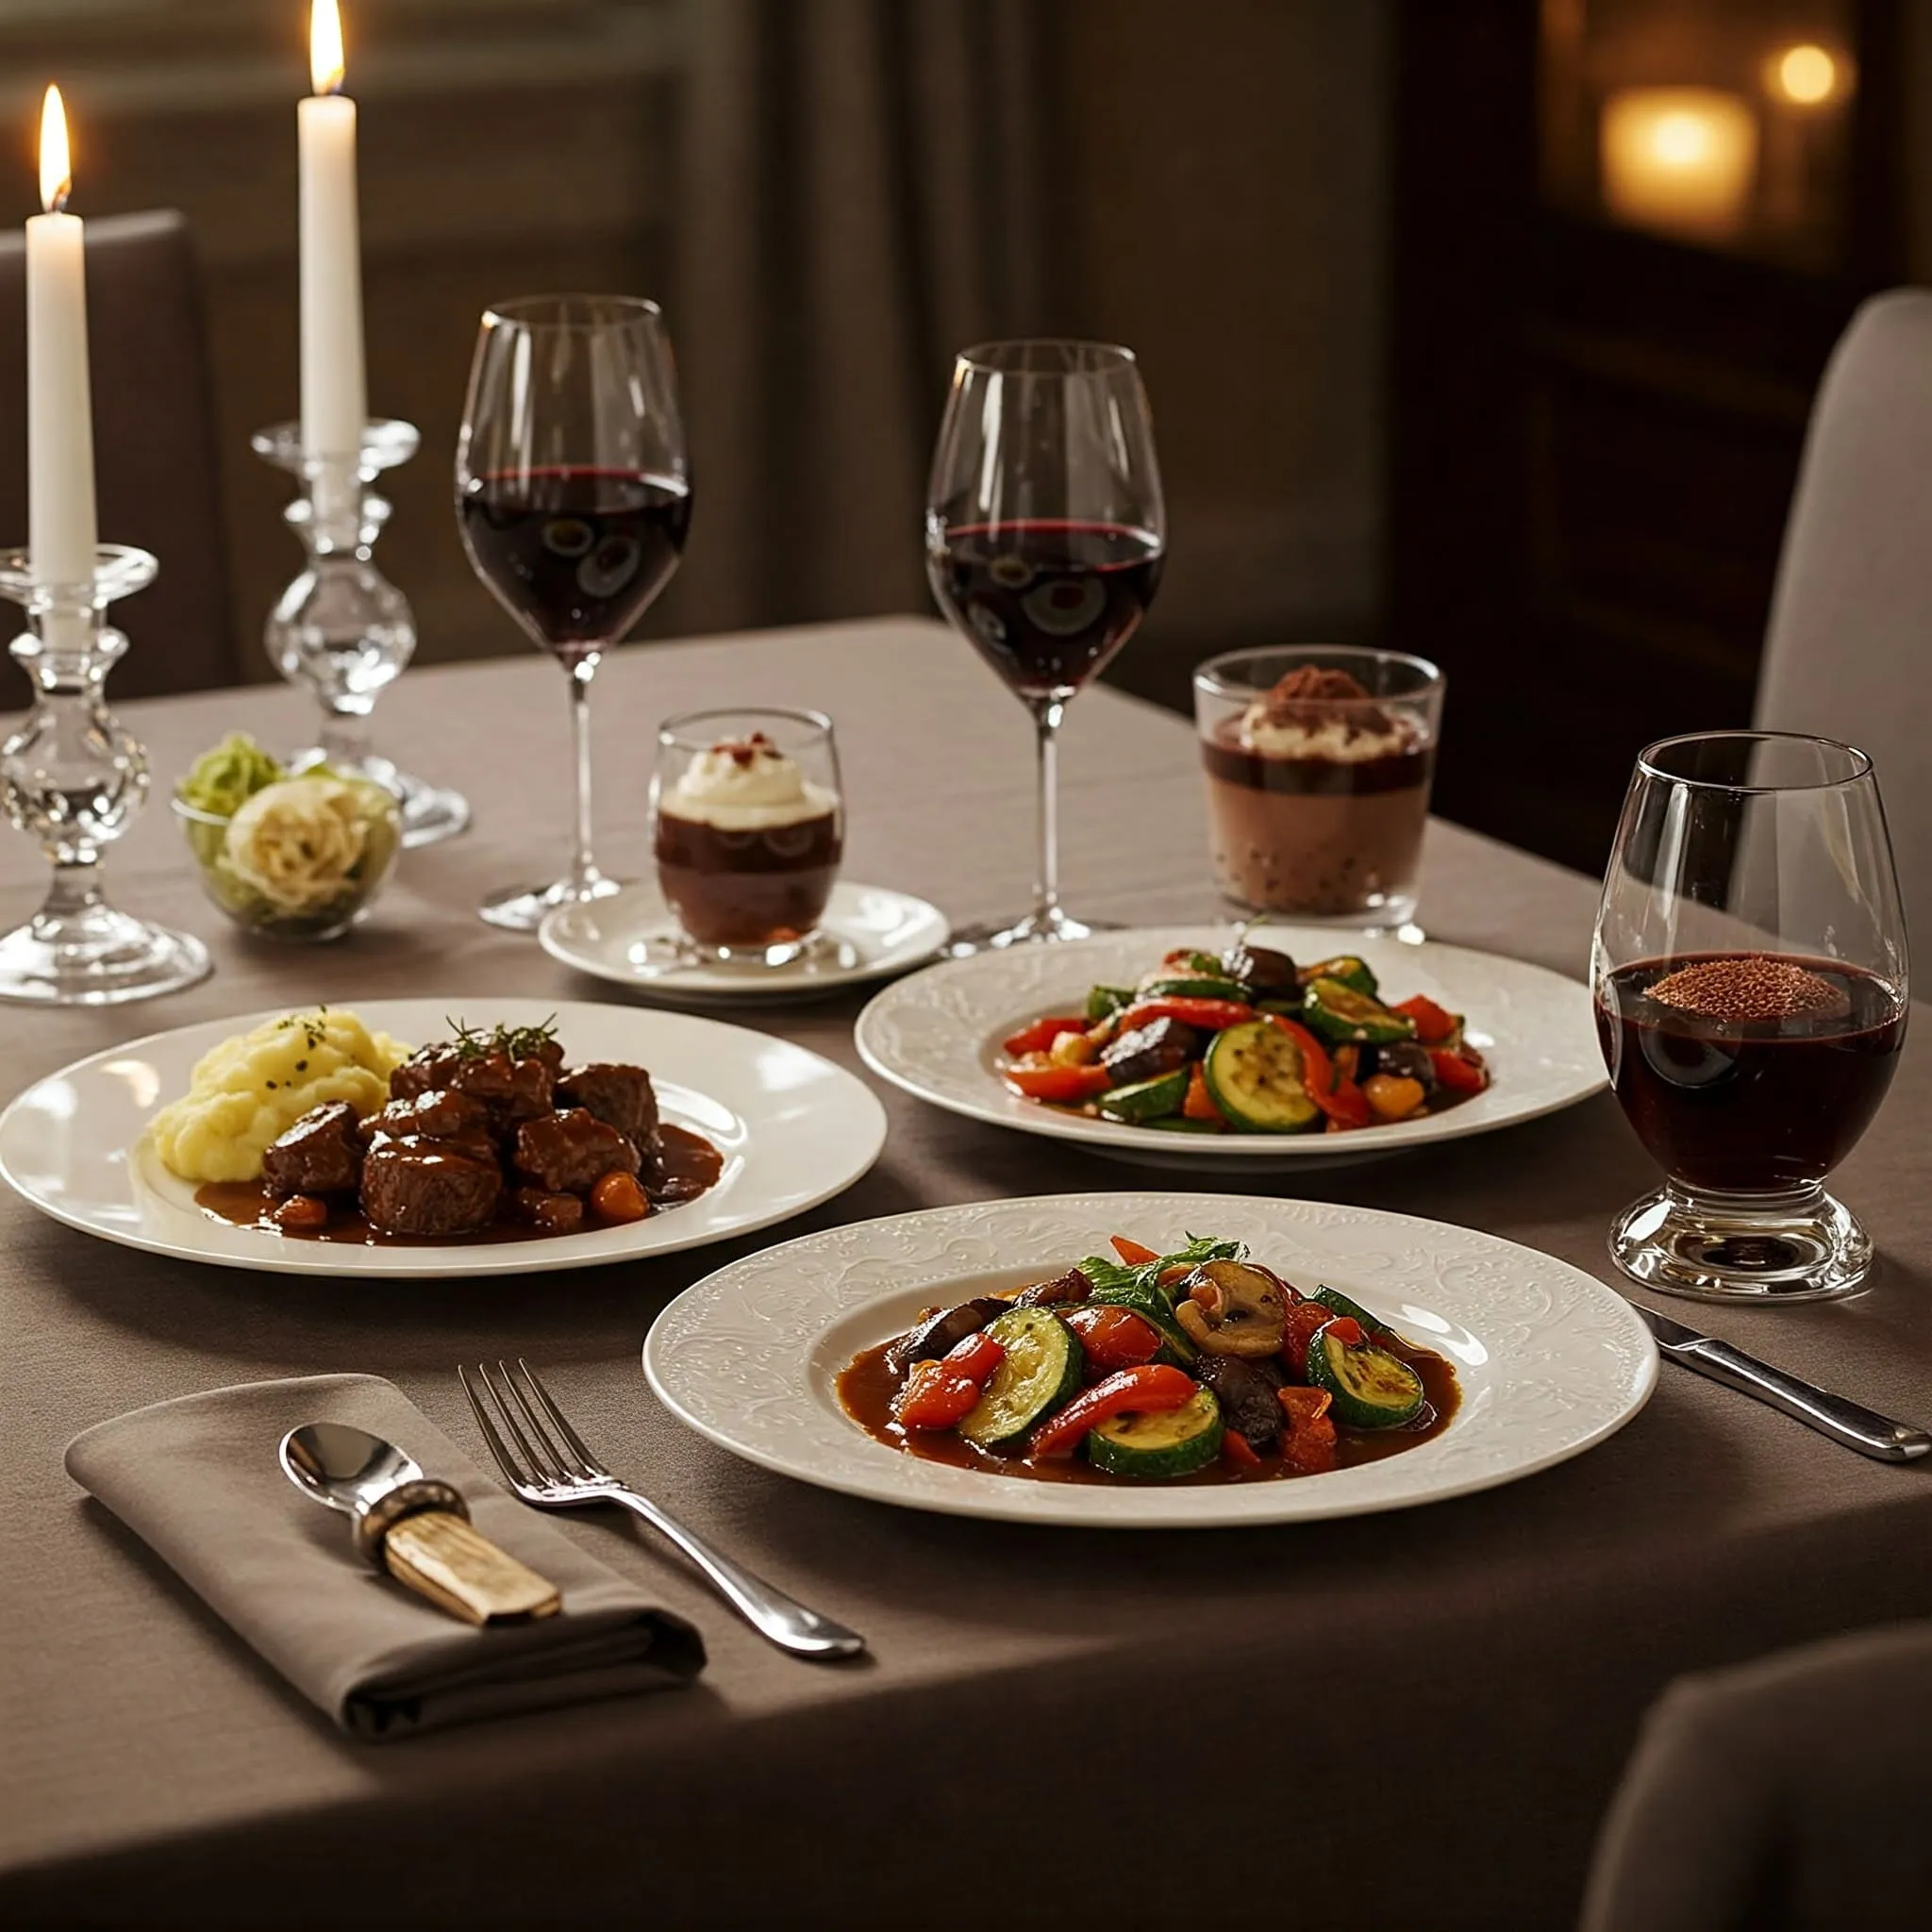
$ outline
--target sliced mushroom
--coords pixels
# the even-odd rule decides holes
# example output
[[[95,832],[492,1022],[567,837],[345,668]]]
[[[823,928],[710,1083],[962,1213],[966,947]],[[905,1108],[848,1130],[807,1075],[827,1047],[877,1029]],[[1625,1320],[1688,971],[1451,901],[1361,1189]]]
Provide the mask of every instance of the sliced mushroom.
[[[1199,1348],[1209,1354],[1258,1357],[1279,1353],[1286,1338],[1287,1296],[1279,1280],[1266,1271],[1232,1260],[1201,1263],[1182,1285],[1184,1293],[1174,1308],[1178,1324]]]

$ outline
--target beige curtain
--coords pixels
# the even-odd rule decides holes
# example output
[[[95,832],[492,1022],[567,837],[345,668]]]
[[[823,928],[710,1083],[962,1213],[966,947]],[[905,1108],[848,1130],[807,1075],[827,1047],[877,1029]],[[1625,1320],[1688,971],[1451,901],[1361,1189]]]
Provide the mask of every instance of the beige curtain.
[[[989,337],[1033,332],[1044,326],[1041,22],[1036,0],[684,0],[689,53],[673,243],[672,316],[688,408],[695,492],[692,542],[675,588],[677,628],[695,631],[926,608],[919,542],[926,462],[955,349]]]

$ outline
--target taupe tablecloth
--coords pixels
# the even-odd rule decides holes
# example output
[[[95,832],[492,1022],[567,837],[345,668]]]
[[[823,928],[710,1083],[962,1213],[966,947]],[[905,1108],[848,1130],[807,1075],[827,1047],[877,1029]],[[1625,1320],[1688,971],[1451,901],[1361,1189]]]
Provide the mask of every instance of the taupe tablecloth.
[[[1592,1837],[1644,1707],[1674,1674],[1932,1606],[1932,1472],[1870,1465],[1756,1405],[1671,1369],[1646,1413],[1596,1453],[1508,1489],[1389,1518],[1179,1539],[1059,1533],[896,1512],[787,1483],[693,1440],[655,1405],[637,1363],[641,1334],[668,1296],[738,1249],[506,1284],[361,1284],[193,1269],[94,1244],[5,1200],[0,1223],[0,1923],[338,1924],[377,1897],[397,1923],[752,1924],[1029,1924],[1250,1920],[1297,1926],[1557,1927],[1574,1919]],[[868,1634],[875,1660],[851,1672],[806,1668],[772,1653],[625,1525],[571,1520],[565,1527],[704,1630],[712,1663],[693,1690],[487,1725],[377,1755],[346,1746],[68,1481],[59,1445],[100,1416],[218,1381],[341,1369],[388,1374],[461,1444],[473,1441],[452,1365],[511,1345],[532,1357],[594,1444],[750,1564]],[[115,859],[116,895],[209,934],[221,973],[203,989],[127,1015],[0,1016],[8,1088],[129,1034],[293,1000],[430,991],[593,996],[595,990],[470,914],[486,890],[558,866],[565,816],[564,680],[538,660],[410,674],[380,708],[388,747],[472,792],[478,823],[467,839],[409,857],[375,925],[336,950],[251,948],[201,909],[174,829],[153,811]],[[814,703],[838,718],[851,809],[850,875],[925,891],[960,920],[1015,909],[1030,873],[1030,744],[1021,709],[940,626],[912,620],[623,653],[598,690],[606,861],[637,870],[654,722],[696,703]],[[1878,1290],[1848,1306],[1714,1317],[1710,1325],[1804,1373],[1923,1420],[1932,1407],[1932,1206],[1923,1183],[1932,1093],[1920,1046],[1840,1183],[1885,1254]],[[1605,1224],[1652,1175],[1607,1096],[1533,1126],[1282,1185],[1480,1225],[1604,1274]],[[1102,691],[1074,706],[1067,735],[1066,878],[1075,906],[1145,922],[1211,915],[1193,749],[1177,721]],[[892,1135],[874,1173],[796,1228],[974,1197],[1146,1183],[1146,1174],[886,1096]],[[1423,918],[1435,935],[1583,971],[1592,885],[1446,826],[1433,828]],[[129,708],[165,775],[231,724],[292,737],[296,701],[253,692]],[[852,999],[750,1018],[851,1066]],[[32,854],[0,844],[0,911],[18,918],[34,898]],[[1014,1872],[1008,1824],[1026,1800],[1042,1807],[1041,1849]],[[1317,1696],[1324,1671],[1374,1688],[1375,1722],[1356,1724],[1361,1694]]]

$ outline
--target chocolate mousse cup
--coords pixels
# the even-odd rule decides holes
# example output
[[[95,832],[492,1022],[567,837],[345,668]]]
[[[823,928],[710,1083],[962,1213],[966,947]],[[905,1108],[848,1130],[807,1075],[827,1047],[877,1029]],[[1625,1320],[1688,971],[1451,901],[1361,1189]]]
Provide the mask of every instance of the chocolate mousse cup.
[[[731,709],[690,713],[668,721],[659,728],[658,763],[651,789],[652,839],[660,891],[682,929],[690,955],[712,961],[775,967],[792,963],[810,951],[839,873],[843,844],[843,808],[832,724],[824,714],[809,711]],[[750,798],[732,796],[730,783],[704,790],[705,767],[722,763],[741,774],[764,780]]]
[[[1213,869],[1218,889],[1241,910],[1369,931],[1398,929],[1412,921],[1445,682],[1440,669],[1419,658],[1362,647],[1302,645],[1226,653],[1201,665],[1194,675],[1195,706],[1207,791]]]

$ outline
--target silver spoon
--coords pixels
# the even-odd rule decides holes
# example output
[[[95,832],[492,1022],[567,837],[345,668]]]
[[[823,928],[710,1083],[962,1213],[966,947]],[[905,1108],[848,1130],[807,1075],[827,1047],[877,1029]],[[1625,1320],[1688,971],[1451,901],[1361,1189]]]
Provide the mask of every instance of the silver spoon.
[[[312,1499],[353,1519],[355,1546],[374,1564],[452,1614],[477,1624],[533,1619],[554,1613],[561,1603],[558,1588],[494,1544],[470,1524],[466,1501],[451,1484],[425,1477],[420,1466],[399,1447],[358,1426],[314,1422],[291,1430],[280,1441],[279,1461],[292,1484]]]

